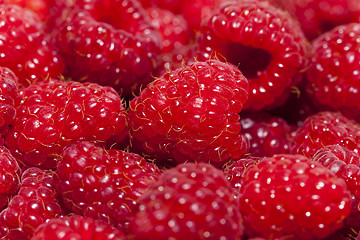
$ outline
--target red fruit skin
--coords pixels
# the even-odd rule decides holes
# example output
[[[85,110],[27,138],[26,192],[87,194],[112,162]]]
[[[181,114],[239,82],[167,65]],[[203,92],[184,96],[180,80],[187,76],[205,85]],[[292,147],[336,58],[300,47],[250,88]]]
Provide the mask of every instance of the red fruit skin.
[[[151,73],[157,66],[157,60],[160,49],[161,40],[159,34],[151,24],[148,16],[146,12],[136,0],[128,0],[124,1],[116,0],[94,0],[88,1],[82,0],[78,0],[75,7],[70,6],[70,8],[66,9],[62,21],[58,21],[58,30],[55,35],[58,46],[66,62],[67,74],[74,80],[82,82],[94,82],[106,86],[110,86],[121,92],[126,97],[133,97],[133,94],[137,94],[140,88],[145,86],[153,80]]]
[[[346,116],[350,118],[360,119],[359,109],[360,110],[359,98],[360,84],[359,64],[360,58],[360,23],[352,23],[339,26],[332,30],[321,35],[312,42],[311,57],[311,64],[306,72],[306,91],[316,104],[331,110],[340,111]]]
[[[125,231],[127,230],[129,220],[137,204],[137,199],[145,192],[147,188],[152,182],[156,182],[161,172],[154,164],[146,162],[143,158],[136,154],[113,149],[108,151],[89,142],[80,142],[66,148],[60,156],[58,162],[56,171],[55,186],[62,200],[67,208],[80,215],[97,219],[110,223]]]
[[[167,170],[160,176],[159,180],[149,186],[149,190],[140,197],[139,202],[139,206],[131,223],[132,234],[135,240],[140,240],[157,239],[161,240],[172,239],[176,240],[189,239],[241,239],[243,232],[243,227],[238,204],[232,193],[231,187],[222,171],[209,164],[203,163],[186,163]]]
[[[290,153],[304,155],[311,158],[319,149],[329,145],[338,144],[345,147],[354,152],[359,153],[360,145],[360,127],[358,123],[352,120],[347,118],[339,112],[335,112],[323,111],[309,117],[305,120],[303,125],[296,130],[291,136]]]
[[[187,161],[200,162],[208,162],[220,166],[229,161],[240,157],[248,152],[248,139],[240,133],[241,127],[238,115],[247,99],[248,82],[238,69],[232,65],[215,60],[211,60],[204,62],[196,62],[192,64],[168,73],[159,78],[143,90],[141,94],[130,102],[129,117],[130,134],[134,151],[141,152],[155,159],[158,165],[176,165]]]
[[[238,67],[249,81],[249,98],[245,105],[245,109],[254,110],[268,109],[273,108],[284,102],[287,98],[292,86],[296,85],[299,79],[299,75],[307,67],[307,54],[309,45],[300,28],[296,21],[288,14],[264,1],[250,0],[235,2],[230,1],[223,4],[211,14],[209,18],[201,27],[199,36],[197,41],[199,54],[196,59],[201,60],[212,58],[217,58],[231,63]]]
[[[27,86],[36,81],[41,81],[50,77],[56,77],[64,71],[64,63],[57,50],[46,34],[44,26],[36,13],[30,10],[22,8],[18,5],[6,4],[0,4],[0,21],[4,23],[0,27],[1,40],[0,61],[0,66],[10,68],[19,79],[19,84],[22,86]]]
[[[246,135],[250,142],[250,148],[249,153],[253,156],[260,157],[271,156],[277,154],[290,153],[290,143],[289,136],[295,128],[291,126],[284,120],[280,117],[270,115],[266,112],[258,111],[260,112],[244,112],[240,113],[240,122],[242,126],[241,132]]]
[[[10,151],[5,147],[1,146],[0,149],[0,210],[6,207],[11,197],[16,193],[20,186],[20,182],[21,170],[15,158],[12,156]]]
[[[360,22],[360,6],[358,0],[287,0],[270,0],[271,3],[280,7],[292,14],[299,22],[304,33],[309,40],[312,40],[324,33],[331,30],[337,26],[354,22]]]
[[[157,7],[171,11],[177,14],[179,13],[183,0],[139,0],[139,1],[145,9],[146,8],[153,7]]]
[[[30,239],[35,229],[41,224],[52,218],[57,217],[61,210],[60,205],[57,203],[55,190],[53,186],[53,172],[42,170],[36,167],[27,169],[22,175],[21,180],[21,186],[19,192],[11,199],[7,208],[0,213],[0,222],[1,226],[0,231],[0,238],[12,240],[21,240]]]
[[[45,82],[40,82],[32,85],[19,91],[15,106],[17,112],[15,120],[9,132],[6,136],[5,143],[19,162],[22,167],[36,166],[45,169],[55,168],[57,155],[61,153],[64,148],[74,142],[81,140],[94,141],[101,145],[114,145],[121,146],[127,143],[128,132],[127,123],[127,113],[120,97],[116,91],[109,87],[104,87],[94,83],[83,83],[68,81],[64,81],[57,79],[52,79]]]
[[[250,236],[255,236],[262,237],[269,239],[286,236],[286,239],[322,239],[339,229],[343,226],[343,220],[349,215],[351,207],[351,196],[343,179],[337,177],[329,170],[320,164],[301,155],[284,154],[280,154],[261,160],[258,164],[250,166],[245,173],[243,177],[243,182],[241,187],[240,208],[244,221],[246,233]]]
[[[1,135],[0,140],[1,145],[5,144],[4,143],[3,135],[4,137],[9,129],[9,125],[12,124],[15,118],[15,99],[17,95],[18,85],[18,79],[16,75],[9,69],[5,67],[0,67],[0,131]]]
[[[35,231],[31,239],[32,240],[65,240],[67,239],[76,240],[126,240],[125,234],[120,230],[115,228],[111,225],[105,222],[93,219],[94,218],[85,217],[75,214],[72,215],[58,218],[53,218],[46,222],[40,225]]]

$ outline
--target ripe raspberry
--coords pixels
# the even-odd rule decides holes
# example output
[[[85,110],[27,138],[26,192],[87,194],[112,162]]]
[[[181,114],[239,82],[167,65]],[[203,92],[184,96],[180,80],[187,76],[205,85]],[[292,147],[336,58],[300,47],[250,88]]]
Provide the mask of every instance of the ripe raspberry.
[[[150,17],[151,23],[160,34],[162,42],[162,53],[167,53],[180,48],[189,44],[192,36],[187,24],[185,20],[181,15],[177,15],[168,10],[156,7],[146,8],[146,11]]]
[[[6,67],[12,70],[19,79],[19,84],[23,86],[27,86],[35,81],[40,81],[49,77],[55,77],[62,73],[64,69],[64,64],[62,59],[58,54],[54,46],[49,40],[45,33],[45,29],[37,15],[32,11],[24,9],[19,6],[10,4],[0,4],[0,34],[1,38],[0,42],[1,46],[0,55],[0,66]]]
[[[198,40],[199,55],[198,60],[221,57],[225,60],[232,63],[237,66],[248,79],[250,84],[249,99],[245,105],[245,109],[259,110],[266,107],[269,108],[286,100],[287,94],[289,94],[291,86],[295,85],[299,74],[306,67],[307,42],[298,24],[285,12],[271,5],[267,2],[263,2],[256,0],[245,0],[237,2],[230,1],[226,4],[221,5],[219,9],[211,14],[209,20],[204,23],[200,30],[201,33]]]
[[[118,90],[122,90],[125,95],[130,96],[142,85],[145,85],[153,80],[150,73],[156,68],[157,55],[160,50],[160,37],[157,32],[151,24],[147,14],[140,4],[134,0],[127,0],[123,1],[115,0],[104,1],[100,0],[76,0],[76,7],[71,7],[68,11],[67,17],[60,21],[59,26],[59,30],[56,35],[58,45],[65,59],[68,73],[74,80],[79,81],[95,82],[101,85],[111,86]]]
[[[42,224],[35,230],[34,234],[30,240],[69,240],[67,239],[76,240],[125,240],[126,238],[123,232],[115,228],[111,225],[102,221],[96,220],[92,218],[84,217],[79,215],[73,214],[73,215],[65,217],[51,219],[47,222]]]
[[[183,0],[139,0],[139,1],[142,5],[145,8],[154,7],[158,7],[164,9],[169,10],[175,13],[179,13],[179,11],[181,7],[181,2],[182,4]]]
[[[234,194],[236,198],[237,197],[238,197],[242,185],[243,179],[244,174],[249,167],[256,164],[263,159],[262,157],[258,157],[248,156],[250,157],[245,157],[237,160],[226,166],[223,171],[226,176],[228,180],[231,184],[235,192]]]
[[[19,91],[16,106],[17,113],[16,118],[9,132],[6,136],[5,143],[17,159],[23,166],[37,166],[46,169],[55,167],[55,159],[61,152],[63,148],[76,141],[81,140],[95,141],[101,144],[106,144],[111,145],[116,143],[120,144],[126,140],[128,131],[127,128],[127,114],[120,97],[116,91],[109,87],[104,87],[94,83],[67,82],[55,79],[44,82],[40,82],[32,85]]]
[[[203,162],[210,162],[220,166],[232,159],[239,158],[248,151],[248,140],[240,131],[239,113],[247,99],[248,82],[238,69],[232,65],[215,60],[210,60],[205,62],[197,62],[166,74],[152,83],[137,97],[130,102],[129,117],[130,134],[134,148],[138,151],[149,155],[157,160],[159,164],[170,165],[188,161]]]
[[[135,240],[157,239],[161,240],[170,239],[176,240],[191,239],[241,239],[243,231],[242,220],[239,211],[238,203],[232,194],[232,190],[230,185],[223,173],[210,164],[202,163],[197,164],[193,163],[186,163],[167,170],[161,175],[158,181],[149,186],[149,190],[140,197],[139,202],[139,207],[130,226]]]
[[[98,219],[114,224],[122,229],[126,230],[128,224],[129,218],[137,204],[137,200],[151,183],[156,181],[161,172],[155,165],[147,162],[137,154],[125,152],[113,149],[108,151],[89,142],[80,142],[66,148],[60,156],[56,172],[55,186],[61,196],[66,207],[78,214]]]
[[[312,42],[312,47],[311,64],[309,68],[306,72],[307,80],[307,91],[314,100],[319,104],[335,110],[341,111],[347,117],[360,119],[360,99],[359,95],[360,87],[360,72],[359,68],[360,54],[360,23],[350,23],[352,24],[342,25],[337,27],[331,31],[323,34]]]
[[[0,209],[2,209],[7,205],[9,200],[9,196],[10,196],[16,193],[20,186],[20,179],[21,171],[19,166],[15,158],[13,157],[8,149],[2,146],[0,148]]]
[[[311,40],[339,25],[360,21],[360,5],[358,0],[271,0],[270,2],[290,12],[299,22],[307,38]]]
[[[4,67],[0,67],[0,135],[1,133],[0,140],[0,145],[3,145],[4,141],[3,136],[8,132],[9,125],[13,123],[15,116],[15,99],[17,94],[18,88],[18,79],[13,72],[9,69]]]
[[[265,238],[273,238],[286,236],[286,239],[320,239],[329,235],[342,227],[343,219],[349,215],[351,206],[350,192],[348,191],[345,183],[342,179],[337,177],[329,170],[317,162],[313,161],[302,155],[281,154],[266,158],[255,165],[250,166],[244,175],[241,189],[240,208],[243,215],[245,230],[250,236],[261,236]]]
[[[302,154],[308,157],[312,157],[318,149],[331,145],[338,144],[358,153],[360,149],[360,125],[357,123],[347,118],[338,112],[331,112],[323,111],[325,112],[320,112],[307,118],[302,126],[297,129],[291,137],[290,152],[296,154]]]
[[[259,111],[260,112],[243,112],[240,114],[241,118],[240,121],[242,128],[241,132],[244,133],[250,142],[250,148],[249,153],[253,156],[263,157],[267,156],[271,156],[275,154],[286,153],[290,153],[289,144],[289,135],[293,131],[293,127],[287,124],[285,120],[281,118],[276,116],[272,116],[268,113]]]
[[[53,172],[48,171],[44,171],[34,167],[28,169],[22,174],[21,181],[21,186],[17,195],[13,198],[11,200],[8,207],[0,213],[0,238],[12,240],[29,239],[36,228],[47,220],[56,217],[61,211],[60,205],[56,202],[55,191],[53,185]]]

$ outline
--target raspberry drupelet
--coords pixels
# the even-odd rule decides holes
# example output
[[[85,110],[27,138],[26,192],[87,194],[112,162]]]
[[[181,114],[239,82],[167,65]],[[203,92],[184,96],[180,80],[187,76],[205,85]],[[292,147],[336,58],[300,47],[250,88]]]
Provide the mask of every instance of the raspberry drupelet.
[[[81,0],[76,0],[76,7],[70,7],[62,21],[59,21],[58,31],[55,37],[57,40],[57,44],[65,60],[67,69],[67,75],[71,76],[73,80],[84,82],[95,82],[101,85],[111,86],[128,97],[133,97],[133,94],[138,92],[139,88],[144,86],[153,80],[151,73],[157,66],[157,57],[160,51],[161,40],[159,34],[151,24],[148,16],[145,10],[136,0],[124,0],[126,1],[112,0],[105,1],[99,0],[93,0],[89,1]]]
[[[63,81],[59,79],[50,79],[50,80],[33,84],[30,86],[19,90],[15,106],[17,112],[14,122],[5,138],[5,145],[10,149],[14,156],[20,163],[22,167],[37,166],[44,169],[55,168],[55,160],[58,154],[68,145],[79,140],[96,141],[98,144],[110,146],[115,144],[119,147],[126,147],[128,140],[127,113],[120,97],[116,91],[112,88],[103,86],[93,83],[83,83],[68,81]]]
[[[88,217],[101,220],[112,224],[125,231],[127,230],[129,221],[138,202],[138,198],[143,194],[151,183],[156,182],[162,171],[157,168],[154,164],[147,162],[141,157],[136,154],[114,149],[108,151],[89,142],[82,142],[68,146],[59,157],[56,171],[55,186],[65,206],[75,213]]]
[[[245,232],[250,236],[256,236],[268,239],[282,238],[289,239],[323,239],[343,226],[343,220],[349,215],[351,207],[351,195],[344,180],[336,176],[329,170],[321,164],[301,155],[283,154],[279,154],[261,160],[258,164],[249,166],[244,175],[240,191],[240,208],[244,220]]]
[[[200,162],[209,162],[220,167],[227,162],[240,157],[248,152],[249,144],[248,139],[240,132],[241,128],[239,120],[239,114],[248,96],[248,81],[234,65],[214,60],[209,60],[205,62],[196,62],[192,64],[168,73],[157,79],[141,92],[141,94],[130,102],[129,117],[130,134],[134,151],[141,152],[155,159],[157,164],[164,165],[176,165],[187,161]]]
[[[194,239],[220,239],[235,240],[240,239],[243,235],[243,228],[241,216],[239,210],[238,202],[233,195],[231,187],[222,171],[209,164],[203,163],[185,163],[165,171],[160,177],[158,181],[150,185],[148,191],[139,198],[139,206],[130,225],[135,240],[150,240],[154,239],[163,240],[171,239],[175,240]]]
[[[307,63],[307,54],[309,45],[298,24],[289,14],[271,5],[267,1],[249,0],[243,1],[230,1],[220,5],[217,10],[213,11],[209,18],[201,27],[199,37],[197,41],[199,53],[197,59],[202,60],[212,58],[222,59],[233,64],[238,67],[249,81],[250,88],[249,93],[249,98],[244,107],[245,109],[258,110],[277,106],[286,100],[290,91],[290,87],[297,84],[299,80],[299,76],[306,67]]]

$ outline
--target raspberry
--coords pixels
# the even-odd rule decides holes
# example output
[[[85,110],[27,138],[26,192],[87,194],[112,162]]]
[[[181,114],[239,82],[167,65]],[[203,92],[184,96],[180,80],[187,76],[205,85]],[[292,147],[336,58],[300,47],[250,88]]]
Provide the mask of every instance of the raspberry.
[[[318,149],[331,145],[338,144],[358,153],[359,153],[360,141],[360,127],[358,123],[347,118],[339,112],[331,112],[323,111],[325,112],[320,112],[307,118],[302,126],[297,129],[291,137],[290,152],[293,153],[302,154],[308,157],[312,157]]]
[[[358,0],[289,0],[271,0],[270,2],[281,7],[292,14],[298,20],[301,25],[301,27],[308,39],[312,40],[313,39],[337,26],[353,22],[360,22],[360,5]]]
[[[2,23],[0,26],[1,45],[0,56],[0,66],[6,67],[13,71],[19,79],[19,84],[22,86],[27,86],[31,83],[45,79],[49,77],[56,77],[64,71],[64,64],[62,59],[56,50],[54,45],[49,41],[48,37],[45,33],[45,29],[37,15],[32,11],[24,9],[19,6],[10,4],[0,4],[0,22]]]
[[[111,0],[108,1],[96,0],[87,1],[83,0],[78,0],[75,7],[70,8],[66,17],[59,24],[59,30],[56,35],[58,45],[65,59],[68,72],[73,80],[80,81],[94,82],[104,85],[113,87],[117,90],[122,91],[125,96],[131,96],[141,85],[145,85],[153,80],[150,73],[156,68],[156,60],[160,50],[160,38],[155,29],[151,25],[145,10],[134,0],[127,0],[123,1]]]
[[[187,24],[185,20],[181,15],[177,15],[168,10],[156,7],[146,8],[146,10],[151,20],[151,24],[159,31],[162,41],[162,53],[167,53],[187,45],[190,41],[192,36]]]
[[[99,239],[104,240],[125,240],[126,238],[123,232],[118,229],[114,228],[113,226],[102,221],[91,219],[93,218],[84,217],[79,215],[73,214],[73,215],[65,217],[51,219],[45,223],[41,224],[35,231],[33,236],[32,236],[31,240],[64,240],[68,239],[75,240],[95,240]]]
[[[126,143],[127,135],[128,131],[127,126],[127,114],[120,97],[116,91],[109,87],[104,87],[94,83],[67,82],[56,79],[52,79],[48,81],[36,83],[19,91],[17,101],[15,106],[17,112],[15,120],[9,132],[6,136],[5,143],[17,159],[24,167],[37,166],[46,169],[55,168],[55,160],[58,154],[67,146],[73,142],[80,140],[96,141],[100,144],[106,144],[108,145]]]
[[[335,110],[341,111],[345,115],[350,118],[355,118],[360,119],[360,99],[359,95],[360,87],[359,81],[360,81],[359,65],[360,57],[360,23],[350,23],[352,24],[342,25],[335,28],[332,31],[325,33],[317,38],[312,42],[311,60],[311,64],[309,68],[306,72],[307,80],[307,91],[315,102],[319,104]]]
[[[262,157],[258,157],[248,156],[250,157],[245,157],[237,160],[226,166],[223,171],[226,176],[228,180],[231,184],[235,192],[235,197],[238,197],[242,185],[243,179],[244,174],[249,167],[256,164],[263,159]]]
[[[220,8],[212,13],[208,21],[204,23],[200,30],[200,35],[198,39],[198,45],[199,51],[198,60],[202,60],[212,58],[221,58],[238,66],[244,75],[249,81],[250,86],[249,99],[245,105],[245,109],[258,110],[271,107],[285,101],[290,91],[290,87],[297,84],[298,76],[304,69],[307,64],[306,58],[308,45],[297,22],[293,19],[285,12],[271,5],[267,2],[263,2],[255,0],[246,0],[244,1],[234,2],[230,1],[226,4],[222,4]]]
[[[0,141],[2,146],[4,142],[3,137],[8,130],[10,124],[12,124],[15,118],[15,99],[17,94],[18,88],[18,79],[16,75],[9,69],[5,67],[0,67],[0,134],[1,132]]]
[[[56,172],[55,186],[61,196],[66,207],[78,214],[98,219],[114,224],[120,228],[126,230],[130,216],[137,204],[137,200],[151,183],[156,181],[161,172],[154,164],[146,162],[143,158],[136,154],[113,149],[108,151],[89,142],[80,142],[66,148],[60,156]]]
[[[33,167],[28,169],[22,174],[21,181],[21,186],[19,191],[15,197],[11,199],[7,208],[0,213],[0,238],[12,240],[19,239],[29,239],[32,235],[35,229],[36,228],[47,220],[56,217],[61,211],[60,205],[57,202],[55,196],[55,191],[53,185],[53,172],[40,170],[41,169]]]
[[[16,193],[20,186],[20,179],[21,171],[19,166],[15,158],[13,157],[8,149],[2,146],[0,148],[0,209],[3,209],[8,203],[9,197],[14,194]]]
[[[238,114],[247,98],[248,83],[246,79],[235,66],[215,60],[211,60],[204,62],[197,62],[166,74],[152,83],[137,97],[130,102],[129,117],[130,134],[132,138],[132,143],[136,151],[144,153],[157,160],[159,165],[174,165],[188,161],[202,162],[209,161],[216,165],[222,165],[231,160],[240,157],[248,151],[248,140],[240,131],[241,127]]]
[[[259,111],[260,112],[243,112],[239,115],[241,116],[240,122],[242,126],[241,132],[245,134],[250,141],[250,148],[249,153],[253,156],[263,157],[266,156],[271,156],[275,154],[286,153],[290,153],[289,144],[289,135],[293,129],[285,120],[281,118],[276,116],[272,116],[268,113]]]
[[[184,0],[139,0],[139,1],[145,8],[154,7],[158,7],[164,9],[169,10],[175,13],[179,13],[180,8],[183,1]]]
[[[130,225],[135,239],[139,239],[143,240],[150,239],[171,239],[175,240],[192,239],[241,239],[243,231],[242,221],[240,216],[238,203],[233,196],[231,186],[222,172],[210,164],[202,163],[197,164],[193,163],[186,163],[167,170],[160,176],[159,180],[149,186],[149,190],[140,197],[138,210],[134,214],[134,218]]]
[[[309,160],[307,157],[300,155],[281,154],[266,158],[257,164],[250,166],[244,175],[241,189],[240,206],[241,212],[243,216],[245,226],[245,231],[251,236],[261,236],[265,238],[273,238],[286,236],[286,239],[320,239],[329,235],[342,227],[343,223],[343,219],[349,215],[351,206],[350,192],[348,191],[345,183],[342,179],[337,177],[329,170],[317,162]]]

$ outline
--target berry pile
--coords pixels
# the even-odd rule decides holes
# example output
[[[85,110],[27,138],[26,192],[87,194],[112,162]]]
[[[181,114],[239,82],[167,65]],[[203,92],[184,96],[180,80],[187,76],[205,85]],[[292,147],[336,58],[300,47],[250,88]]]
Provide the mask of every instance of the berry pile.
[[[188,240],[360,240],[360,0],[0,0],[0,240]]]

